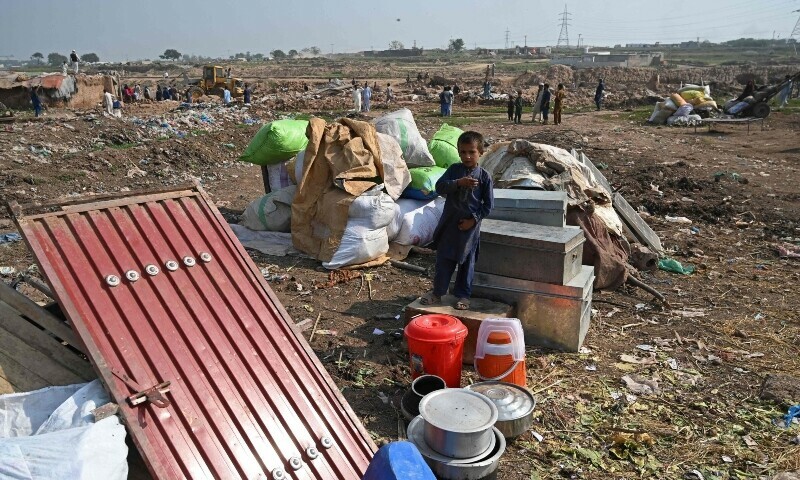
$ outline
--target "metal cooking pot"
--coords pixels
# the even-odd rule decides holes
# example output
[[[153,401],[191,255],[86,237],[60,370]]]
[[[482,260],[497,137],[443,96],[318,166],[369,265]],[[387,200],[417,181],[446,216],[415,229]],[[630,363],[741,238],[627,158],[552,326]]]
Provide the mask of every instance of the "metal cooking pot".
[[[506,441],[498,429],[492,427],[492,445],[489,451],[479,456],[468,459],[454,459],[438,454],[425,443],[424,434],[425,421],[421,416],[415,418],[408,427],[408,438],[418,449],[428,465],[433,471],[437,478],[444,480],[492,480],[496,478],[499,462],[506,448]]]
[[[498,417],[495,427],[502,432],[506,439],[513,439],[530,429],[533,423],[533,413],[536,403],[535,399],[529,390],[516,384],[496,381],[479,382],[464,388],[468,390],[480,393],[487,397],[498,408]]]
[[[452,388],[454,389],[439,390],[426,395],[419,404],[420,414],[425,421],[423,432],[425,443],[435,451],[450,458],[459,459],[471,458],[485,453],[489,450],[493,434],[492,428],[498,417],[497,407],[485,396],[474,391]]]

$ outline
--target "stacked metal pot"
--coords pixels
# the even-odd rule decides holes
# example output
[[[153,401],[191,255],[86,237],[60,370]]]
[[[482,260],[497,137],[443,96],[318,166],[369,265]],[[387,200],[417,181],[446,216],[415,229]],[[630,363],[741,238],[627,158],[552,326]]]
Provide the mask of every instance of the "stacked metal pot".
[[[413,419],[408,428],[408,438],[418,449],[438,479],[462,480],[495,479],[500,458],[506,449],[506,442],[502,433],[494,427],[498,414],[498,410],[494,403],[482,394],[461,388],[455,388],[435,391],[426,395],[419,404],[420,415]]]

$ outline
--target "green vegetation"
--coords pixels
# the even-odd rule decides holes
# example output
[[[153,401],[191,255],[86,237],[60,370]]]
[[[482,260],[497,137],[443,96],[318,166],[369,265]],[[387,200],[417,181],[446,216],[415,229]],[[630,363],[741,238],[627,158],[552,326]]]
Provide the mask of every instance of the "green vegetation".
[[[121,150],[125,150],[133,147],[137,145],[137,143],[133,142],[127,142],[129,143],[113,144],[109,145],[109,147],[114,149]]]

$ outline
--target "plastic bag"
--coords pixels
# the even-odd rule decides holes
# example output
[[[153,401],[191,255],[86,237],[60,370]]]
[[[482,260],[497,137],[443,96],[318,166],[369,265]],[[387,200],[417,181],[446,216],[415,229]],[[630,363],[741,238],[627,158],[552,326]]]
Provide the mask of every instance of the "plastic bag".
[[[376,229],[385,227],[393,221],[395,213],[394,202],[389,195],[383,192],[383,184],[373,187],[373,188],[354,199],[349,208],[349,218],[364,220],[360,224],[370,229]]]
[[[397,200],[401,195],[403,191],[411,182],[410,172],[403,158],[402,150],[396,140],[388,134],[377,133],[378,140],[381,153],[381,161],[383,165],[385,190],[393,200]]]
[[[306,137],[306,132],[309,122],[304,120],[287,120],[274,121],[261,127],[239,158],[240,160],[259,165],[269,165],[287,161],[306,148],[308,141]]]
[[[429,145],[429,149],[437,166],[447,169],[450,165],[461,162],[458,152],[457,143],[458,139],[464,130],[449,125],[445,123],[434,135]]]
[[[382,133],[392,136],[399,144],[402,150],[406,162],[409,167],[422,167],[436,165],[423,137],[419,133],[411,111],[407,109],[402,109],[377,118],[373,121],[376,131]]]
[[[391,231],[397,231],[397,235],[393,237],[393,241],[399,244],[424,246],[431,242],[435,231],[444,210],[445,199],[440,196],[431,201],[423,201],[408,199],[400,199],[397,203],[398,209],[396,218],[387,229]]]
[[[676,109],[686,104],[686,100],[676,93],[672,93],[669,98],[673,103],[676,107]]]
[[[349,218],[338,248],[329,262],[323,262],[322,267],[329,269],[337,269],[349,266],[363,264],[382,256],[388,252],[389,248],[388,237],[386,228],[372,229],[365,226],[365,219]]]
[[[294,185],[290,178],[286,162],[278,164],[266,166],[268,174],[268,178],[270,190],[272,192]]]
[[[684,91],[679,93],[679,94],[684,100],[689,101],[696,98],[704,98],[705,94],[703,91],[693,90],[688,90]]]
[[[687,116],[693,111],[693,107],[692,105],[687,103],[679,108],[678,109],[673,115],[673,116],[678,117]]]
[[[695,268],[690,265],[684,266],[679,262],[671,258],[666,257],[659,260],[658,265],[659,269],[670,272],[679,274],[688,275],[694,272]]]
[[[411,183],[403,192],[402,197],[420,200],[429,200],[438,196],[435,190],[435,186],[440,177],[445,173],[446,169],[435,166],[430,167],[422,167],[410,169]]]
[[[688,91],[698,91],[703,92],[704,95],[710,96],[710,85],[701,86],[692,84],[688,84],[678,90],[678,93],[682,93]]]
[[[252,230],[261,231],[290,232],[291,223],[291,204],[294,198],[297,186],[290,186],[285,188],[272,192],[250,203],[243,213],[239,223],[244,226]]]

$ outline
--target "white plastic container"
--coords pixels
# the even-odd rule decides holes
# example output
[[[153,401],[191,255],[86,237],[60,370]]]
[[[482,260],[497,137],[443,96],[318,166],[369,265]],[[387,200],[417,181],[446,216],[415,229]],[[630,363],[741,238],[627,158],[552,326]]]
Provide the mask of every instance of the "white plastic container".
[[[479,329],[476,345],[476,350],[474,364],[476,372],[483,381],[498,381],[512,383],[523,387],[526,386],[525,344],[524,333],[520,320],[516,318],[491,318],[483,321]]]

